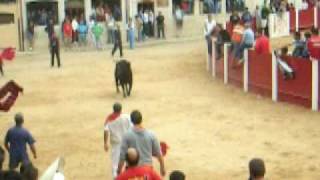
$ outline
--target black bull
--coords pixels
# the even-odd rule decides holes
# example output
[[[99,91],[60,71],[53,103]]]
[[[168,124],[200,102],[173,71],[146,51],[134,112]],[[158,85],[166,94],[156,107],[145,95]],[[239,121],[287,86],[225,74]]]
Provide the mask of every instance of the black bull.
[[[121,60],[116,63],[115,74],[115,79],[117,92],[119,92],[119,90],[118,86],[121,85],[124,97],[129,96],[130,96],[131,91],[132,87],[132,73],[131,66],[129,62],[125,60]]]

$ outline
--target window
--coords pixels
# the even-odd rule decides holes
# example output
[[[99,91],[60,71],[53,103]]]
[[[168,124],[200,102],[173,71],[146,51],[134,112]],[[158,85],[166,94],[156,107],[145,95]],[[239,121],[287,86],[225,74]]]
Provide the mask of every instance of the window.
[[[200,0],[200,12],[204,14],[214,14],[221,13],[221,11],[222,1],[220,0]]]
[[[96,18],[97,21],[105,21],[105,15],[107,12],[110,16],[111,13],[113,17],[116,21],[121,21],[122,19],[121,4],[121,0],[92,0],[93,11],[93,15],[92,16]]]
[[[0,24],[13,24],[14,22],[14,14],[8,13],[0,13]]]
[[[46,25],[48,21],[49,18],[53,18],[55,24],[59,23],[58,22],[58,4],[57,2],[47,1],[42,1],[40,2],[33,2],[27,3],[27,17],[28,21],[33,21],[35,25]]]
[[[239,11],[243,11],[245,8],[245,4],[244,0],[226,0],[226,8],[227,12],[232,12],[234,10]]]
[[[181,8],[181,9],[184,13],[185,14],[193,14],[194,12],[194,0],[174,0],[172,1],[173,5],[173,13],[174,13],[177,7]]]

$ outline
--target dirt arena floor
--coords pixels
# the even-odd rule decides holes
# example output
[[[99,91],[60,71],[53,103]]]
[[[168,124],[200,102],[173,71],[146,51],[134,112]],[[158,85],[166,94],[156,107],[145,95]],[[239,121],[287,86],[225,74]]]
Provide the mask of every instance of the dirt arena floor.
[[[320,178],[320,113],[296,106],[283,103],[276,103],[252,94],[247,94],[231,86],[224,86],[222,80],[212,79],[205,69],[205,47],[203,41],[140,48],[133,51],[125,50],[125,55],[132,63],[134,74],[134,86],[131,98],[124,99],[120,94],[116,94],[113,76],[114,64],[109,52],[62,52],[63,69],[49,68],[49,60],[47,52],[20,55],[11,63],[5,63],[6,78],[0,78],[0,85],[4,84],[9,79],[13,79],[24,86],[25,92],[23,96],[19,97],[15,107],[8,113],[0,113],[0,143],[3,144],[3,140],[6,130],[13,125],[13,115],[17,112],[23,112],[26,120],[25,125],[33,134],[37,141],[38,157],[34,162],[41,172],[58,156],[64,156],[66,161],[65,173],[68,180],[94,180],[111,179],[110,156],[103,150],[103,127],[105,116],[112,111],[112,104],[117,101],[122,102],[124,112],[128,113],[135,109],[141,110],[144,118],[144,126],[156,133],[159,139],[167,142],[170,147],[168,154],[165,159],[167,174],[176,168],[186,172],[188,180],[198,180],[229,179],[242,180],[248,178],[247,167],[248,161],[254,157],[261,157],[265,160],[267,169],[267,178],[274,180],[286,179],[295,180],[316,180]]]

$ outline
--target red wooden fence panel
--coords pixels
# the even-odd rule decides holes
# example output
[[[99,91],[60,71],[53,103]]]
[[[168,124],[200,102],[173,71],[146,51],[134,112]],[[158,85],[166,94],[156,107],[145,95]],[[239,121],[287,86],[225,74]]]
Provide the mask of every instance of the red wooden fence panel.
[[[295,78],[290,80],[284,80],[283,76],[279,70],[278,71],[278,96],[280,101],[281,101],[302,105],[309,108],[311,107],[312,91],[312,65],[311,61],[304,59],[301,58],[287,57],[282,58],[292,67],[295,73]]]
[[[310,8],[306,10],[303,10],[299,11],[299,29],[303,29],[310,28],[313,26],[314,26],[314,8]]]
[[[249,77],[249,91],[259,94],[263,96],[271,97],[272,95],[272,55],[270,54],[257,54],[254,50],[250,50],[248,55]]]
[[[243,65],[241,65],[234,67],[232,66],[232,62],[233,56],[231,52],[229,52],[228,61],[228,80],[230,84],[237,86],[242,88],[243,86]]]

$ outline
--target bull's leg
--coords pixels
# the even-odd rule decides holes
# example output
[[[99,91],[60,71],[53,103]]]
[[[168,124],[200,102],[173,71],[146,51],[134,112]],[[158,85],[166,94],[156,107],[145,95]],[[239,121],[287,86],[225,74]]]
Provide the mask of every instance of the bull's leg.
[[[132,79],[128,84],[129,88],[128,89],[128,96],[130,96],[132,88]]]
[[[123,96],[125,99],[126,95],[125,84],[123,83],[120,85],[122,86]]]
[[[116,90],[118,94],[119,92],[119,86],[118,88],[119,84],[119,81],[117,77],[115,76]]]

